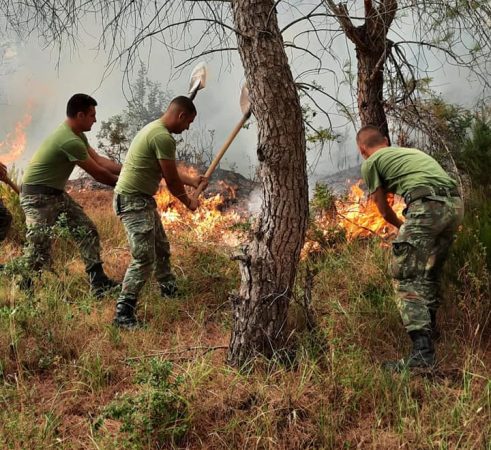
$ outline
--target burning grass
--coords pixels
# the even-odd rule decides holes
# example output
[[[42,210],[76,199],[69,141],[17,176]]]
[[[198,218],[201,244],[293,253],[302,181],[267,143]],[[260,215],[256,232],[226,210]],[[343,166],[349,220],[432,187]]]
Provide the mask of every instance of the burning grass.
[[[209,197],[202,197],[200,208],[194,212],[189,211],[184,205],[172,196],[164,185],[157,195],[156,199],[165,229],[178,235],[186,234],[196,241],[201,242],[219,242],[226,247],[235,247],[248,237],[243,229],[247,229],[251,219],[247,211],[230,207],[231,200],[235,200],[236,194],[232,187],[222,181],[222,193]],[[346,196],[335,200],[332,208],[315,213],[302,254],[305,258],[308,254],[319,252],[333,236],[344,236],[349,241],[377,236],[384,240],[396,234],[397,230],[386,223],[379,213],[375,204],[369,200],[364,192],[360,187],[361,180],[353,185]],[[392,197],[388,200],[398,215],[402,217],[403,201]]]
[[[156,196],[157,205],[160,212],[164,228],[174,233],[184,233],[188,234],[195,240],[199,242],[220,242],[224,245],[231,246],[236,246],[240,241],[242,235],[237,229],[237,225],[247,220],[246,214],[231,210],[226,210],[225,205],[232,198],[223,194],[217,194],[211,197],[201,199],[201,203],[199,208],[196,212],[191,212],[180,202],[164,187],[159,192]],[[231,188],[225,190],[230,193]],[[232,189],[233,195],[236,194]]]

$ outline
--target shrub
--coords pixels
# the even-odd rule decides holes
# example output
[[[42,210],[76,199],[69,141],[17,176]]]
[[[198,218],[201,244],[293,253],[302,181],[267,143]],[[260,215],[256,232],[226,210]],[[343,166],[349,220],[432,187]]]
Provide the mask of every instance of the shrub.
[[[185,434],[188,428],[188,408],[187,403],[179,393],[182,378],[178,377],[171,381],[172,363],[152,357],[148,366],[138,372],[135,381],[141,388],[138,393],[127,393],[114,400],[105,410],[103,414],[103,419],[110,418],[121,422],[120,432],[126,433],[129,443],[135,445],[139,448],[144,445],[150,448],[162,448],[169,442],[178,442]]]

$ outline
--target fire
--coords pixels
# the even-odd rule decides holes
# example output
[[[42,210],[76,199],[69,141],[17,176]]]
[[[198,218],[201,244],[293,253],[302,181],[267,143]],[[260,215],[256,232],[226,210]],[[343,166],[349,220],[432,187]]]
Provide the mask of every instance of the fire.
[[[339,222],[346,232],[348,239],[352,240],[361,237],[367,237],[374,234],[385,238],[396,233],[396,228],[387,223],[380,214],[374,202],[367,199],[365,194],[360,187],[361,181],[359,181],[352,186],[346,201],[337,201],[336,206]],[[404,202],[400,198],[396,198],[390,194],[388,200],[394,211],[401,218],[404,206]]]
[[[26,127],[31,123],[32,117],[30,113],[31,107],[31,103],[28,103],[28,110],[24,115],[22,119],[16,123],[14,130],[7,134],[6,139],[0,142],[0,153],[1,161],[5,164],[12,163],[18,159],[26,147],[27,137],[25,131]],[[7,148],[7,153],[2,155],[2,152]]]
[[[189,210],[169,192],[167,188],[163,187],[155,197],[164,227],[167,231],[175,232],[180,234],[185,233],[191,234],[197,241],[204,241],[219,242],[226,245],[234,246],[240,243],[241,232],[231,229],[236,225],[244,220],[243,216],[237,212],[233,211],[221,211],[228,199],[220,194],[207,198],[200,198],[200,207],[194,213]],[[231,187],[227,185],[227,191],[231,190],[236,193]]]
[[[224,182],[220,182],[223,193],[206,198],[202,197],[200,205],[197,211],[191,212],[163,186],[155,197],[164,227],[167,231],[188,236],[197,241],[215,242],[220,245],[237,246],[244,240],[244,232],[238,230],[240,224],[244,223],[247,219],[248,214],[235,210],[227,209],[227,202],[235,198],[236,194],[235,190]],[[347,198],[342,200],[336,200],[331,210],[323,213],[315,218],[312,226],[307,235],[306,243],[302,252],[303,256],[318,251],[326,245],[330,245],[344,235],[350,241],[356,239],[377,236],[385,238],[395,234],[397,230],[386,222],[381,216],[375,204],[367,199],[366,195],[360,187],[361,181],[352,186]],[[396,214],[400,216],[404,205],[401,199],[388,198]]]
[[[370,201],[360,187],[361,180],[352,186],[346,199],[336,200],[330,209],[317,215],[307,233],[306,241],[302,253],[302,258],[319,253],[323,249],[331,247],[340,241],[344,240],[343,233],[348,241],[376,236],[387,238],[395,234],[398,230],[386,222],[381,216],[374,202]],[[390,196],[388,200],[396,214],[401,218],[404,203],[401,199]]]

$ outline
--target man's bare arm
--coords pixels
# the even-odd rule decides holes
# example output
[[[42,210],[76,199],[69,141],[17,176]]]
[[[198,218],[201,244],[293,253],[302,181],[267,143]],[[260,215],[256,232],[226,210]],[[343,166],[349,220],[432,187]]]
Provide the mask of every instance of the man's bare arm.
[[[95,179],[97,181],[104,184],[111,186],[115,186],[118,179],[117,175],[114,174],[99,164],[89,155],[87,159],[83,161],[77,161],[76,164]]]
[[[374,201],[379,211],[384,219],[389,223],[398,228],[400,228],[403,223],[397,216],[387,201],[387,195],[385,191],[381,186],[377,190],[370,195],[370,199]]]
[[[187,194],[185,190],[184,185],[177,168],[176,164],[174,160],[159,160],[160,167],[168,188],[172,194],[178,199],[188,208],[193,211],[197,208],[198,204],[196,200],[191,199]]]
[[[95,161],[101,166],[110,172],[115,175],[119,175],[122,167],[121,165],[110,159],[102,156],[97,153],[93,148],[89,146],[88,148],[88,152],[91,158]]]

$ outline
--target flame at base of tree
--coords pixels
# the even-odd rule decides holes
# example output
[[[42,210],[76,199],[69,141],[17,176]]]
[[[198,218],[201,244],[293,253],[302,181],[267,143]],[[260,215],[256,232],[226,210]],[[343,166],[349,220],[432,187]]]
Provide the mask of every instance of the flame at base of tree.
[[[247,237],[240,225],[245,223],[251,218],[248,214],[227,208],[227,202],[235,198],[236,194],[234,189],[224,183],[223,190],[225,194],[217,194],[208,198],[201,198],[201,204],[197,211],[191,212],[168,191],[166,187],[162,187],[156,197],[157,204],[164,227],[167,231],[179,234],[186,234],[199,241],[213,242],[221,245],[234,246],[238,245]],[[374,202],[368,200],[366,195],[360,187],[361,181],[351,187],[346,199],[335,201],[332,210],[322,212],[313,219],[302,254],[303,257],[316,252],[340,239],[352,240],[377,236],[383,238],[391,237],[397,233],[397,229],[386,222],[381,216]],[[392,197],[388,200],[396,213],[401,216],[404,205],[403,200]]]

